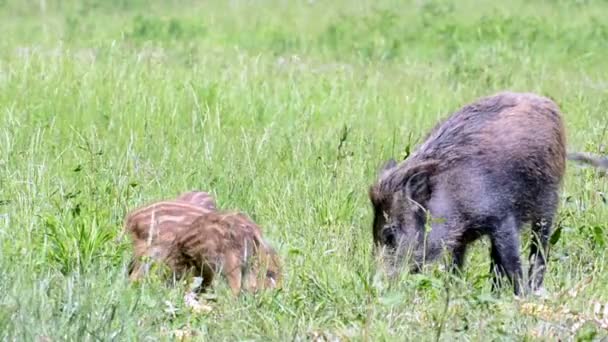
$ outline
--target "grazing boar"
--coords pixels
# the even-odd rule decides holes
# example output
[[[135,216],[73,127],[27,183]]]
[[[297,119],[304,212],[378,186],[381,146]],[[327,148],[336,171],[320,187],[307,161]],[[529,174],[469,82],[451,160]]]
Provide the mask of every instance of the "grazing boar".
[[[453,269],[458,271],[463,265],[467,246],[481,236],[489,236],[491,244],[491,268],[494,290],[500,277],[505,276],[512,282],[514,294],[518,295],[523,292],[522,273],[519,251],[520,231],[524,223],[531,223],[533,235],[530,252],[529,287],[535,291],[541,288],[547,263],[548,243],[558,203],[558,194],[565,171],[566,153],[565,129],[558,106],[548,98],[529,93],[500,92],[480,99],[462,108],[437,125],[427,136],[424,142],[405,160],[398,165],[393,159],[385,164],[376,182],[369,188],[369,196],[374,209],[373,238],[376,246],[386,250],[393,260],[391,267],[399,266],[407,258],[410,271],[419,271],[424,262],[436,260],[444,248],[451,252]]]
[[[134,210],[125,217],[124,229],[130,236],[133,244],[134,252],[134,257],[129,267],[129,272],[131,280],[139,278],[142,274],[147,272],[148,264],[141,264],[141,258],[146,256],[154,258],[157,254],[164,254],[163,249],[166,244],[172,242],[181,230],[187,229],[197,218],[212,211],[202,206],[181,200],[174,200],[170,201],[159,201],[139,208]]]
[[[209,193],[200,191],[189,191],[191,192],[186,192],[177,197],[177,201],[182,201],[194,204],[202,207],[208,210],[217,210],[217,205],[215,199]]]
[[[221,272],[227,280],[233,294],[238,295],[241,289],[253,292],[259,289],[268,289],[280,287],[282,279],[280,261],[274,249],[263,239],[261,229],[242,213],[224,212],[211,212],[201,216],[179,235],[168,249],[165,261],[175,273],[178,279],[188,272],[193,271],[195,275],[201,275],[203,279],[202,289],[208,288],[216,275]]]

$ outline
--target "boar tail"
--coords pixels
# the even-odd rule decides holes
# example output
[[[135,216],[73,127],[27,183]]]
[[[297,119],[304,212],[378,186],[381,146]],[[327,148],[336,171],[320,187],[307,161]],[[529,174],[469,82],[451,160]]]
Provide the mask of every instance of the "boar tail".
[[[608,170],[608,158],[606,157],[593,156],[589,154],[578,152],[571,152],[567,154],[567,159],[573,161],[593,166],[594,167],[606,170]]]

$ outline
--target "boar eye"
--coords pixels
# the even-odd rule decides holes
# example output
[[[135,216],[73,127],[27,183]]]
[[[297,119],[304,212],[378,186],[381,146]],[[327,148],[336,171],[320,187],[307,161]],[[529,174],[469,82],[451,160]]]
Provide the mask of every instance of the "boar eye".
[[[273,280],[276,276],[275,272],[271,271],[267,271],[266,273],[266,277],[269,278],[273,278]]]

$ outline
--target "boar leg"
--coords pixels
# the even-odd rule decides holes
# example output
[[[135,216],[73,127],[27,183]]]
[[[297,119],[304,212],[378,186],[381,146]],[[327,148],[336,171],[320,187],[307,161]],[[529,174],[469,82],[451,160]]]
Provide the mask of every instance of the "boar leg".
[[[138,261],[134,259],[132,259],[129,265],[129,280],[132,281],[136,281],[140,279],[145,271],[143,268],[145,266]]]
[[[514,217],[510,216],[500,222],[491,235],[491,243],[492,247],[491,252],[493,281],[494,279],[493,288],[495,290],[501,275],[506,275],[513,287],[515,295],[521,295],[521,285],[522,273],[521,262],[519,252],[519,240],[518,225]]]
[[[200,276],[202,279],[201,284],[193,290],[197,293],[202,293],[207,291],[211,286],[213,282],[216,271],[215,265],[212,265],[207,262],[203,262],[200,267],[197,267],[194,273],[195,276]]]
[[[202,270],[201,275],[203,279],[201,285],[201,289],[204,290],[210,287],[212,284],[214,277],[215,272],[211,266],[207,264],[204,264]]]
[[[539,289],[542,285],[546,268],[546,260],[548,256],[549,248],[549,243],[548,243],[550,236],[552,224],[552,219],[549,217],[538,220],[534,220],[532,223],[532,238],[530,252],[529,285],[532,291]]]
[[[458,245],[453,249],[452,256],[452,272],[457,273],[463,272],[462,271],[462,270],[464,263],[467,249],[467,245],[468,244],[460,242],[462,243]]]
[[[132,277],[136,269],[139,269],[139,262],[134,258],[132,258],[129,263],[128,268],[128,273],[129,277]]]
[[[235,296],[239,294],[241,289],[242,279],[242,264],[239,256],[235,253],[228,253],[225,258],[224,265],[224,271],[230,287],[232,292]]]
[[[503,268],[499,267],[500,263],[500,256],[497,249],[493,242],[491,245],[491,249],[490,253],[491,257],[490,266],[490,272],[492,280],[492,291],[495,292],[500,286],[500,280],[506,276]]]
[[[529,274],[529,286],[533,292],[538,290],[543,284],[549,250],[549,241],[551,234],[554,217],[558,205],[559,199],[558,193],[554,191],[550,191],[540,198],[539,202],[542,206],[536,216],[532,218],[532,236],[529,259],[530,263]]]

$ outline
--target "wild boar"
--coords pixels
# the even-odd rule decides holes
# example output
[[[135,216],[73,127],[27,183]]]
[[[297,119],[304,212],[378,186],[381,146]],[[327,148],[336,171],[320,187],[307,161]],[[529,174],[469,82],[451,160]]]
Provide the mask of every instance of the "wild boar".
[[[272,247],[263,240],[261,229],[246,214],[235,212],[218,212],[214,200],[208,193],[197,191],[182,193],[176,200],[159,201],[140,207],[127,214],[124,225],[132,240],[134,251],[134,256],[129,267],[129,277],[131,281],[137,280],[148,273],[151,261],[160,261],[168,265],[180,278],[190,270],[203,276],[203,289],[209,286],[217,270],[213,268],[238,261],[232,255],[238,251],[244,252],[241,262],[253,262],[251,267],[242,267],[246,277],[244,287],[249,290],[260,288],[272,288],[277,286],[281,279],[279,259]],[[225,273],[234,292],[236,284],[239,280],[234,272]],[[265,266],[267,270],[265,278],[256,278],[257,270]],[[196,261],[202,261],[207,255],[215,262],[207,262],[205,267]],[[142,262],[145,256],[152,260]]]
[[[177,237],[168,250],[166,262],[175,273],[178,278],[189,272],[203,277],[202,290],[209,287],[216,274],[222,273],[227,280],[233,294],[238,295],[242,289],[246,291],[254,292],[260,289],[270,289],[280,287],[282,279],[281,267],[279,258],[275,251],[264,239],[260,228],[245,215],[237,212],[211,212],[201,216]]]
[[[549,249],[548,242],[558,204],[559,191],[565,171],[566,151],[565,129],[558,106],[549,98],[530,93],[518,93],[505,91],[479,99],[465,106],[434,127],[419,147],[405,160],[398,165],[392,158],[382,169],[376,182],[369,188],[369,196],[374,210],[373,227],[373,239],[377,247],[384,247],[395,259],[393,266],[397,267],[409,256],[409,268],[416,273],[424,262],[436,261],[444,248],[451,252],[453,269],[462,269],[468,244],[483,236],[488,236],[491,243],[491,268],[494,290],[500,277],[506,276],[513,286],[514,293],[519,296],[523,291],[521,258],[519,254],[520,232],[524,224],[531,223],[533,235],[530,253],[529,288],[536,291],[542,287]]]

